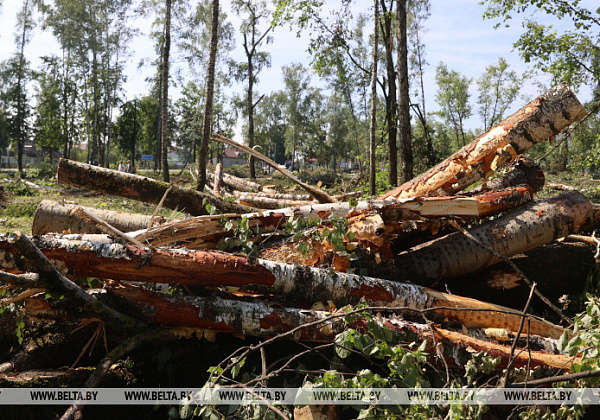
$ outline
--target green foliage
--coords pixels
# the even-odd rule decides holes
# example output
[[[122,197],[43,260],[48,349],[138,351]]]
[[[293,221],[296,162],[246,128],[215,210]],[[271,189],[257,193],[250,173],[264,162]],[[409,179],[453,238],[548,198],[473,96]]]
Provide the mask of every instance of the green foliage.
[[[3,188],[7,191],[17,196],[34,196],[38,195],[38,191],[31,187],[26,184],[19,179],[15,179],[15,181],[4,185]]]
[[[441,109],[439,113],[449,126],[453,128],[456,141],[461,143],[461,146],[466,146],[466,141],[464,123],[472,114],[472,110],[469,101],[469,94],[468,90],[471,82],[471,79],[461,75],[457,71],[449,70],[445,64],[439,63],[436,72],[436,82],[438,86],[438,91],[436,95],[436,99]]]
[[[239,221],[234,221],[223,219],[222,224],[227,231],[231,232],[233,236],[224,238],[219,241],[218,246],[218,250],[227,250],[236,249],[243,254],[254,257],[258,256],[258,251],[254,242],[252,239],[258,237],[261,233],[260,226],[257,226],[253,229],[251,228],[247,217],[242,217]]]
[[[515,44],[521,55],[526,62],[531,62],[554,77],[554,82],[567,81],[571,86],[578,87],[583,84],[598,85],[600,81],[600,61],[598,57],[600,50],[600,40],[596,35],[600,27],[600,21],[597,10],[589,10],[582,6],[580,0],[571,1],[555,0],[485,0],[480,3],[488,5],[483,18],[498,20],[497,28],[503,23],[508,27],[513,16],[520,15],[530,12],[540,12],[556,22],[560,22],[560,27],[570,26],[567,30],[558,29],[553,24],[547,25],[539,23],[540,19],[535,17],[525,18],[523,24],[524,32]]]
[[[524,77],[519,77],[515,71],[509,70],[509,65],[505,59],[500,56],[497,65],[488,65],[485,71],[477,82],[479,95],[477,101],[479,105],[478,114],[481,116],[485,132],[503,120],[506,111],[516,100],[524,80]]]

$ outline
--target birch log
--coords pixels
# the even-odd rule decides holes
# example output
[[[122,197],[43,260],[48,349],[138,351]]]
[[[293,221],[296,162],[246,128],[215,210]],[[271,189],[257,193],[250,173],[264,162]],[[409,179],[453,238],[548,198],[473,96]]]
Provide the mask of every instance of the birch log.
[[[58,182],[62,184],[101,192],[105,194],[110,194],[154,204],[158,204],[171,184],[141,176],[108,169],[65,159],[60,159],[57,174]],[[252,211],[252,208],[234,203],[227,202],[210,195],[190,189],[173,186],[163,203],[164,207],[186,212],[195,216],[208,214],[204,204],[204,200],[224,212],[246,213]]]
[[[70,233],[102,233],[96,225],[72,214],[72,210],[80,206],[74,204],[60,203],[49,200],[43,200],[38,206],[34,215],[32,227],[32,234],[39,235],[52,232],[57,233],[61,233],[66,231]],[[148,215],[135,214],[118,211],[105,210],[87,207],[80,207],[86,212],[106,222],[121,231],[126,232],[136,231],[146,229],[152,217]],[[162,217],[158,216],[153,219],[153,227],[160,225],[166,220]]]
[[[379,305],[412,309],[439,308],[436,312],[441,315],[461,322],[468,327],[494,327],[517,331],[521,318],[520,313],[507,308],[471,299],[445,294],[413,284],[396,282],[369,277],[304,266],[286,264],[217,252],[159,249],[152,251],[131,245],[124,245],[113,242],[107,237],[93,235],[94,241],[87,240],[83,235],[46,235],[33,238],[35,243],[49,259],[58,261],[68,269],[70,275],[134,281],[194,285],[209,287],[230,287],[247,291],[276,295],[285,301],[307,304],[330,301],[339,306],[358,303],[363,297],[368,302]],[[562,328],[541,319],[531,319],[531,334],[557,338],[564,332]],[[15,262],[7,258],[13,250],[7,236],[0,237],[0,257],[0,267],[14,268]],[[20,270],[28,271],[22,262]],[[458,312],[446,308],[459,308]]]
[[[484,134],[431,169],[398,187],[382,195],[379,199],[394,197],[399,198],[422,196],[439,196],[455,194],[511,161],[517,156],[540,142],[555,136],[572,123],[585,117],[587,113],[574,94],[564,82],[552,88]]]
[[[163,296],[137,286],[118,284],[108,286],[109,293],[125,298],[139,307],[141,316],[149,323],[159,324],[165,327],[185,330],[191,328],[201,333],[205,330],[232,334],[240,336],[271,337],[291,331],[303,325],[324,321],[311,328],[298,329],[289,339],[316,341],[330,340],[346,328],[341,312],[339,318],[325,320],[332,315],[330,312],[283,307],[263,302],[248,302],[215,298]],[[400,335],[395,338],[408,343],[427,340],[428,350],[431,354],[440,354],[435,343],[443,343],[441,350],[452,366],[456,364],[458,354],[465,354],[472,349],[489,353],[493,356],[501,358],[499,368],[507,367],[510,357],[510,347],[471,337],[464,334],[440,328],[433,329],[429,326],[399,319],[378,316],[374,319],[379,325],[389,328]],[[528,352],[517,349],[513,367],[524,367],[530,363],[530,367],[549,367],[569,370],[574,360],[568,356],[535,351]],[[364,320],[360,319],[349,325],[355,329],[368,332],[369,327]]]
[[[503,255],[509,257],[543,245],[578,231],[593,218],[594,211],[591,202],[579,192],[573,191],[545,200],[527,205],[522,209],[476,227],[470,231],[479,241]],[[421,244],[399,254],[395,259],[400,276],[412,279],[420,284],[429,285],[438,280],[472,273],[499,262],[499,258],[493,255],[460,232],[456,232]]]

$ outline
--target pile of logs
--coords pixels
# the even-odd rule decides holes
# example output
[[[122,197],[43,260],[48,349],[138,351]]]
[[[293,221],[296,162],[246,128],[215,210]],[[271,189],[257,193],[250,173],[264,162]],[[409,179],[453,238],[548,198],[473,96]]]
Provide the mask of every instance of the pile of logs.
[[[553,243],[581,267],[592,266],[588,252],[574,258],[578,246],[557,240],[597,226],[598,209],[577,190],[542,200],[533,198],[544,184],[544,174],[534,162],[522,155],[530,147],[560,134],[564,128],[586,116],[586,112],[569,88],[563,84],[556,86],[430,170],[378,198],[350,203],[296,180],[306,194],[281,194],[255,183],[224,174],[221,166],[210,176],[210,193],[175,187],[156,180],[61,159],[57,176],[60,184],[144,201],[190,214],[187,218],[167,221],[161,217],[92,209],[70,204],[43,201],[37,209],[30,238],[21,234],[0,236],[0,263],[3,283],[28,289],[22,297],[26,314],[42,319],[59,316],[65,305],[38,291],[47,290],[53,296],[64,295],[80,309],[69,311],[69,317],[99,317],[106,325],[130,331],[155,331],[155,327],[178,334],[205,336],[223,333],[241,336],[290,338],[315,342],[328,341],[345,328],[343,307],[362,303],[377,310],[379,322],[411,340],[427,340],[431,353],[455,363],[457,351],[483,351],[501,358],[500,367],[540,366],[568,371],[575,360],[557,350],[556,342],[570,326],[557,301],[566,291],[545,289],[552,276],[532,278],[520,261],[536,258],[522,255]],[[452,294],[455,287],[467,296],[470,288],[484,296],[508,294],[510,307]],[[143,285],[148,283],[178,285],[184,294],[169,295]],[[556,319],[557,325],[527,312],[535,305]],[[103,292],[80,285],[83,277],[102,281]],[[14,370],[18,364],[14,360],[0,366],[2,374]],[[251,255],[235,253],[240,245],[254,249]],[[521,301],[510,294],[512,289],[521,290]],[[463,192],[477,181],[483,181],[478,188]],[[520,352],[526,339],[530,351]],[[560,256],[544,265],[559,264]],[[537,296],[525,305],[529,293]],[[216,135],[216,141],[232,141]],[[369,329],[358,321],[356,328]],[[211,214],[209,204],[220,213]],[[490,180],[502,168],[503,173]]]

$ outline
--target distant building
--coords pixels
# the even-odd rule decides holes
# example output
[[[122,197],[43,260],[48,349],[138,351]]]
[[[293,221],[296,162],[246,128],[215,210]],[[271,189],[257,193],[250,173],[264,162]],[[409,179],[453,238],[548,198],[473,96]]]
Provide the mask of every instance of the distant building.
[[[229,148],[225,148],[223,155],[223,167],[225,168],[230,167],[234,165],[247,165],[247,160],[246,156],[242,152]]]
[[[37,150],[34,143],[30,141],[26,141],[24,145],[23,154],[23,163],[24,167],[32,166],[37,167],[42,162],[42,158],[41,154]],[[12,150],[9,148],[1,152],[0,164],[2,168],[18,168],[17,156],[16,151]],[[57,154],[53,154],[53,157],[57,156]]]

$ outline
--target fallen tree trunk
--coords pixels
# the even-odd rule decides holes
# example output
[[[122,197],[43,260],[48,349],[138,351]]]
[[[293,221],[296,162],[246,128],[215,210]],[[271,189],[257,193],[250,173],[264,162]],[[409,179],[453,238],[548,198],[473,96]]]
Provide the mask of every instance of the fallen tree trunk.
[[[515,160],[510,163],[505,173],[501,176],[495,178],[469,191],[468,195],[474,195],[489,190],[494,191],[498,191],[513,187],[517,187],[523,185],[529,185],[535,193],[543,188],[545,183],[545,176],[540,166],[531,159],[520,154]]]
[[[589,200],[578,192],[567,192],[555,197],[535,203],[529,204],[522,209],[476,227],[469,231],[481,242],[504,256],[509,257],[543,245],[576,232],[593,217],[593,207]],[[439,280],[468,274],[500,262],[499,258],[493,255],[460,232],[456,232],[417,246],[401,253],[395,259],[400,277],[413,279],[420,284],[429,285]]]
[[[228,286],[246,291],[276,295],[286,301],[308,304],[331,301],[336,305],[357,304],[361,299],[380,305],[418,309],[438,307],[436,313],[459,321],[470,327],[495,327],[517,331],[522,315],[510,309],[472,299],[449,295],[415,285],[309,267],[292,265],[216,252],[159,249],[152,251],[134,246],[115,243],[108,238],[103,242],[93,242],[76,235],[46,235],[34,238],[35,243],[49,259],[61,261],[71,274],[79,277],[86,276],[109,279],[216,287]],[[563,333],[563,328],[534,317],[531,322],[531,334],[557,338]],[[6,236],[0,236],[0,250],[15,252]],[[0,266],[16,265],[5,253],[0,253]],[[22,262],[20,270],[28,271]]]
[[[318,342],[331,339],[347,328],[343,320],[344,312],[331,319],[331,312],[282,307],[263,302],[250,302],[222,299],[218,297],[205,298],[199,297],[166,297],[139,287],[130,285],[113,284],[108,287],[109,293],[125,298],[140,308],[139,316],[144,316],[145,321],[173,329],[197,329],[196,333],[201,336],[204,331],[219,332],[242,336],[271,337],[294,330],[293,339]],[[440,349],[436,348],[436,343],[443,343],[442,351],[452,365],[456,365],[458,351],[469,349],[486,352],[493,356],[501,358],[500,368],[507,366],[510,359],[510,347],[493,343],[441,328],[436,328],[395,318],[388,318],[377,316],[376,322],[400,334],[399,341],[410,342],[427,340],[429,353],[440,354]],[[568,370],[574,361],[570,356],[550,354],[538,351],[524,352],[518,351],[513,363],[513,367],[523,367],[529,364],[531,368],[538,367],[550,367]],[[368,332],[369,326],[364,320],[360,319],[350,324],[351,328]],[[312,325],[312,328],[298,328],[304,325]]]
[[[64,232],[75,233],[102,233],[100,229],[94,224],[72,214],[72,210],[81,206],[65,203],[63,204],[48,200],[43,200],[38,206],[34,215],[32,226],[32,234],[37,235],[53,232],[60,233]],[[135,214],[118,211],[105,210],[87,207],[80,207],[86,212],[106,222],[121,231],[126,232],[136,231],[146,229],[152,218],[148,215]],[[165,222],[165,218],[156,215],[153,221],[153,227],[157,226]]]
[[[108,169],[65,159],[60,159],[57,174],[58,182],[62,184],[101,192],[150,203],[158,204],[171,184],[155,180],[150,178]],[[223,212],[243,213],[252,211],[253,209],[245,206],[220,200],[213,196],[190,189],[173,186],[163,203],[164,207],[186,212],[195,216],[208,214],[204,204],[209,203]]]
[[[305,201],[313,201],[313,197],[311,195],[307,194],[280,193],[275,193],[277,192],[270,193],[262,191],[258,193],[253,193],[233,194],[242,197],[249,197],[251,196],[268,198],[278,200],[283,200],[300,202]],[[339,196],[335,196],[336,198]]]
[[[313,204],[305,201],[293,201],[289,199],[283,199],[264,196],[248,193],[239,193],[234,195],[236,195],[240,203],[263,209],[276,209],[297,206]],[[316,201],[313,203],[317,203]]]
[[[578,312],[584,308],[579,308],[580,302],[585,296],[586,282],[595,266],[594,255],[596,248],[587,244],[559,242],[555,242],[512,257],[511,260],[531,281],[536,283],[536,288],[552,302],[559,302],[568,303],[570,313]],[[481,299],[509,307],[521,308],[529,294],[530,288],[516,272],[505,262],[501,262],[478,273],[444,280],[447,289],[457,295],[467,295],[476,299]],[[547,307],[539,300],[533,299],[530,305],[535,313],[543,313]]]
[[[566,84],[562,83],[549,90],[495,127],[426,172],[379,197],[383,199],[392,197],[401,198],[420,196],[442,196],[455,194],[511,161],[518,155],[540,142],[559,134],[564,128],[587,115],[586,111]]]

